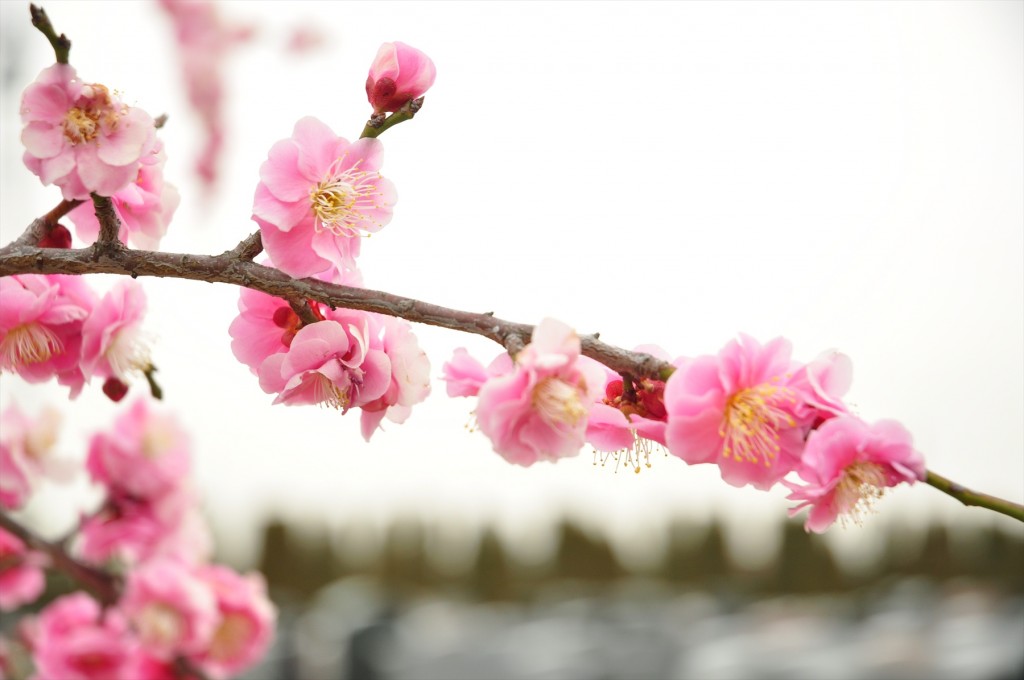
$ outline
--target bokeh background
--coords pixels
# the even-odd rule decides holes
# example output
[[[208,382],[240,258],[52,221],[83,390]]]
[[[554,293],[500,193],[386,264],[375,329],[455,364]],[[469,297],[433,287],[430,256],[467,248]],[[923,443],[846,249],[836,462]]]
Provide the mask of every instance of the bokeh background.
[[[155,115],[166,113],[167,176],[183,195],[162,250],[220,253],[255,229],[249,218],[259,164],[301,116],[316,115],[344,136],[357,137],[369,113],[362,86],[379,43],[400,39],[431,54],[439,73],[420,116],[386,133],[384,174],[396,183],[400,199],[391,225],[365,243],[360,261],[367,286],[528,323],[550,315],[620,346],[657,343],[674,356],[713,353],[740,330],[764,340],[784,334],[804,361],[833,346],[852,356],[856,375],[848,401],[865,419],[894,418],[908,426],[931,468],[968,486],[1020,501],[1024,491],[1024,6],[1018,2],[813,3],[224,3],[217,7],[226,23],[253,28],[253,38],[231,50],[225,61],[226,141],[218,187],[207,193],[192,172],[203,129],[187,102],[171,23],[155,2],[48,2],[43,7],[73,42],[71,62],[86,79],[107,84]],[[482,435],[464,430],[474,404],[445,396],[442,382],[406,423],[361,440],[357,419],[322,410],[276,407],[230,351],[227,328],[236,311],[237,290],[193,282],[146,280],[154,355],[166,401],[193,437],[196,476],[222,561],[265,571],[282,612],[281,635],[259,678],[636,677],[1020,677],[1024,670],[1024,530],[1011,520],[960,505],[924,485],[892,491],[862,524],[812,538],[786,519],[785,493],[729,488],[711,466],[691,467],[660,453],[638,474],[590,455],[524,470],[506,465]],[[60,199],[21,165],[19,93],[53,57],[28,20],[27,3],[0,1],[0,241],[8,242]],[[61,452],[83,458],[87,435],[111,422],[120,408],[92,389],[73,403],[54,385],[29,386],[5,374],[0,399],[34,413],[53,402],[65,412]],[[97,495],[85,484],[45,488],[22,516],[46,535],[62,535]],[[500,348],[482,339],[417,326],[435,375],[456,346],[489,361]]]

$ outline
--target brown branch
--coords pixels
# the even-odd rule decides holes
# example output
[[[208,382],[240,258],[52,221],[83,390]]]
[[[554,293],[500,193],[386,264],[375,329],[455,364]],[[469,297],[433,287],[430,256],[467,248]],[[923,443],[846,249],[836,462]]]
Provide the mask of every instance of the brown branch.
[[[257,251],[259,239],[253,235],[231,250],[216,256],[168,253],[108,247],[71,250],[51,250],[15,243],[0,249],[0,276],[31,273],[48,274],[73,274],[108,273],[134,276],[149,276],[226,283],[256,290],[290,301],[314,300],[330,306],[355,309],[403,318],[409,321],[485,336],[514,353],[529,341],[534,326],[500,319],[490,314],[466,312],[380,291],[337,285],[311,278],[295,279],[278,270],[254,263],[248,259],[250,253]],[[617,372],[627,372],[634,376],[666,379],[674,370],[670,364],[647,354],[629,351],[599,341],[596,335],[583,335],[581,339],[583,353]]]
[[[93,193],[91,194],[96,216],[100,226],[99,234],[93,248],[98,252],[112,247],[117,248],[120,243],[119,239],[121,224],[110,198]]]
[[[63,200],[58,205],[45,215],[32,221],[24,233],[15,240],[11,245],[20,245],[35,246],[56,226],[60,218],[81,204],[81,200]]]
[[[120,580],[115,576],[104,571],[80,562],[68,555],[62,543],[46,541],[13,519],[5,511],[0,511],[0,527],[19,538],[31,549],[44,553],[50,558],[52,566],[66,574],[89,590],[103,605],[112,605],[117,601],[121,588]]]

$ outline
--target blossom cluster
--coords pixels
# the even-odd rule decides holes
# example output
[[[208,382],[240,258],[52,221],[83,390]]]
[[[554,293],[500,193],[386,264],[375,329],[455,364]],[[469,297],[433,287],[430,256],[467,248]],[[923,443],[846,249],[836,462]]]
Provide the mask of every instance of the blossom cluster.
[[[305,319],[287,301],[242,288],[238,315],[229,328],[234,355],[256,375],[264,392],[277,395],[274,403],[326,405],[345,413],[352,408],[361,408],[362,434],[368,441],[385,417],[400,424],[429,393],[429,362],[406,321],[355,310],[334,309],[311,300],[301,302]],[[361,286],[362,278],[356,263],[363,237],[379,231],[390,221],[397,194],[392,183],[380,174],[384,149],[379,139],[362,138],[350,143],[317,118],[307,117],[296,122],[292,136],[274,144],[261,168],[253,206],[253,219],[259,227],[269,264],[295,277],[310,277],[340,285]],[[366,92],[377,111],[373,92],[386,90],[404,102],[421,95],[434,80],[434,66],[424,54],[402,43],[384,44],[371,68]],[[388,79],[385,89],[370,87],[373,80]]]
[[[23,274],[0,278],[0,371],[15,373],[29,382],[37,383],[56,378],[60,384],[69,387],[71,398],[76,398],[86,384],[95,378],[103,381],[104,392],[116,401],[122,398],[132,377],[152,370],[148,350],[141,327],[146,308],[146,298],[140,285],[134,280],[120,281],[100,298],[80,276]]]
[[[121,225],[119,239],[141,247],[156,248],[179,203],[178,191],[162,178],[166,157],[152,117],[142,109],[126,105],[107,86],[82,81],[69,64],[54,64],[41,72],[36,81],[27,87],[22,96],[20,110],[23,127],[21,139],[25,148],[24,163],[45,184],[59,186],[66,200],[87,201],[69,214],[79,236],[85,242],[95,241],[99,232],[99,224],[88,201],[90,194],[110,197]]]
[[[133,678],[141,680],[177,677],[182,661],[210,678],[226,678],[241,672],[260,659],[271,641],[276,613],[259,574],[242,575],[223,566],[208,563],[209,535],[198,511],[196,496],[189,485],[190,457],[187,438],[172,418],[155,410],[146,400],[138,400],[117,418],[111,431],[97,433],[90,442],[86,465],[90,478],[106,492],[99,510],[84,515],[71,543],[82,562],[121,573],[124,585],[107,607],[83,592],[61,596],[46,604],[36,617],[22,621],[19,642],[30,651],[38,680]],[[0,461],[6,474],[13,467],[23,471],[28,492],[56,466],[49,453],[56,436],[56,421],[49,414],[34,422],[13,407],[3,414],[3,435],[0,441]],[[44,592],[48,556],[32,550],[17,536],[0,529],[0,610],[9,611],[36,601]],[[28,493],[8,494],[6,488],[0,503],[6,509],[18,509],[27,501]]]
[[[546,318],[535,328],[531,342],[513,358],[503,353],[486,368],[460,347],[442,369],[449,396],[478,396],[475,416],[481,432],[489,437],[496,452],[520,466],[577,454],[586,442],[599,451],[628,450],[637,454],[658,444],[689,464],[717,464],[726,483],[766,490],[781,482],[792,490],[789,498],[800,503],[793,511],[810,508],[806,529],[821,533],[840,516],[859,516],[886,487],[925,479],[924,459],[913,448],[910,435],[899,423],[884,420],[870,425],[851,413],[842,400],[851,383],[851,361],[839,352],[826,352],[808,364],[792,360],[790,343],[780,337],[764,345],[745,335],[727,344],[716,356],[680,357],[671,362],[674,369],[665,381],[618,376],[581,354],[581,342],[573,331],[560,322]],[[638,348],[667,360],[659,347]],[[792,472],[800,481],[784,480]]]

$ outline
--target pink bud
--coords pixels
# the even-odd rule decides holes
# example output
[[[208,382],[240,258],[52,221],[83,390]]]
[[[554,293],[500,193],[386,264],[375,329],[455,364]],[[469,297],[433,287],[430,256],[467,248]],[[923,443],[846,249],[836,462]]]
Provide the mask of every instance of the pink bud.
[[[375,112],[394,112],[411,100],[422,96],[434,82],[436,74],[435,66],[428,56],[413,47],[400,42],[382,44],[370,68],[366,86],[367,97]]]

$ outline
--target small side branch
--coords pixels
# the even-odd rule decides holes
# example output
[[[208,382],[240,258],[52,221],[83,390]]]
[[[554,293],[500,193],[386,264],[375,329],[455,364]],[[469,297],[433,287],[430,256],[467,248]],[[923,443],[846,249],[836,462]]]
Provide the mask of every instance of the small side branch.
[[[929,470],[925,482],[931,486],[956,499],[966,506],[982,507],[1006,515],[1024,523],[1024,506],[1004,499],[971,490]]]
[[[104,571],[80,562],[68,555],[61,543],[51,542],[43,539],[10,517],[7,513],[0,511],[0,527],[16,536],[32,549],[45,554],[50,558],[52,566],[66,574],[90,591],[103,605],[112,605],[117,601],[121,587],[119,579]]]
[[[71,45],[71,41],[62,33],[58,35],[52,25],[45,11],[40,7],[30,3],[31,24],[42,33],[50,43],[54,51],[56,62],[60,64],[68,64]]]

